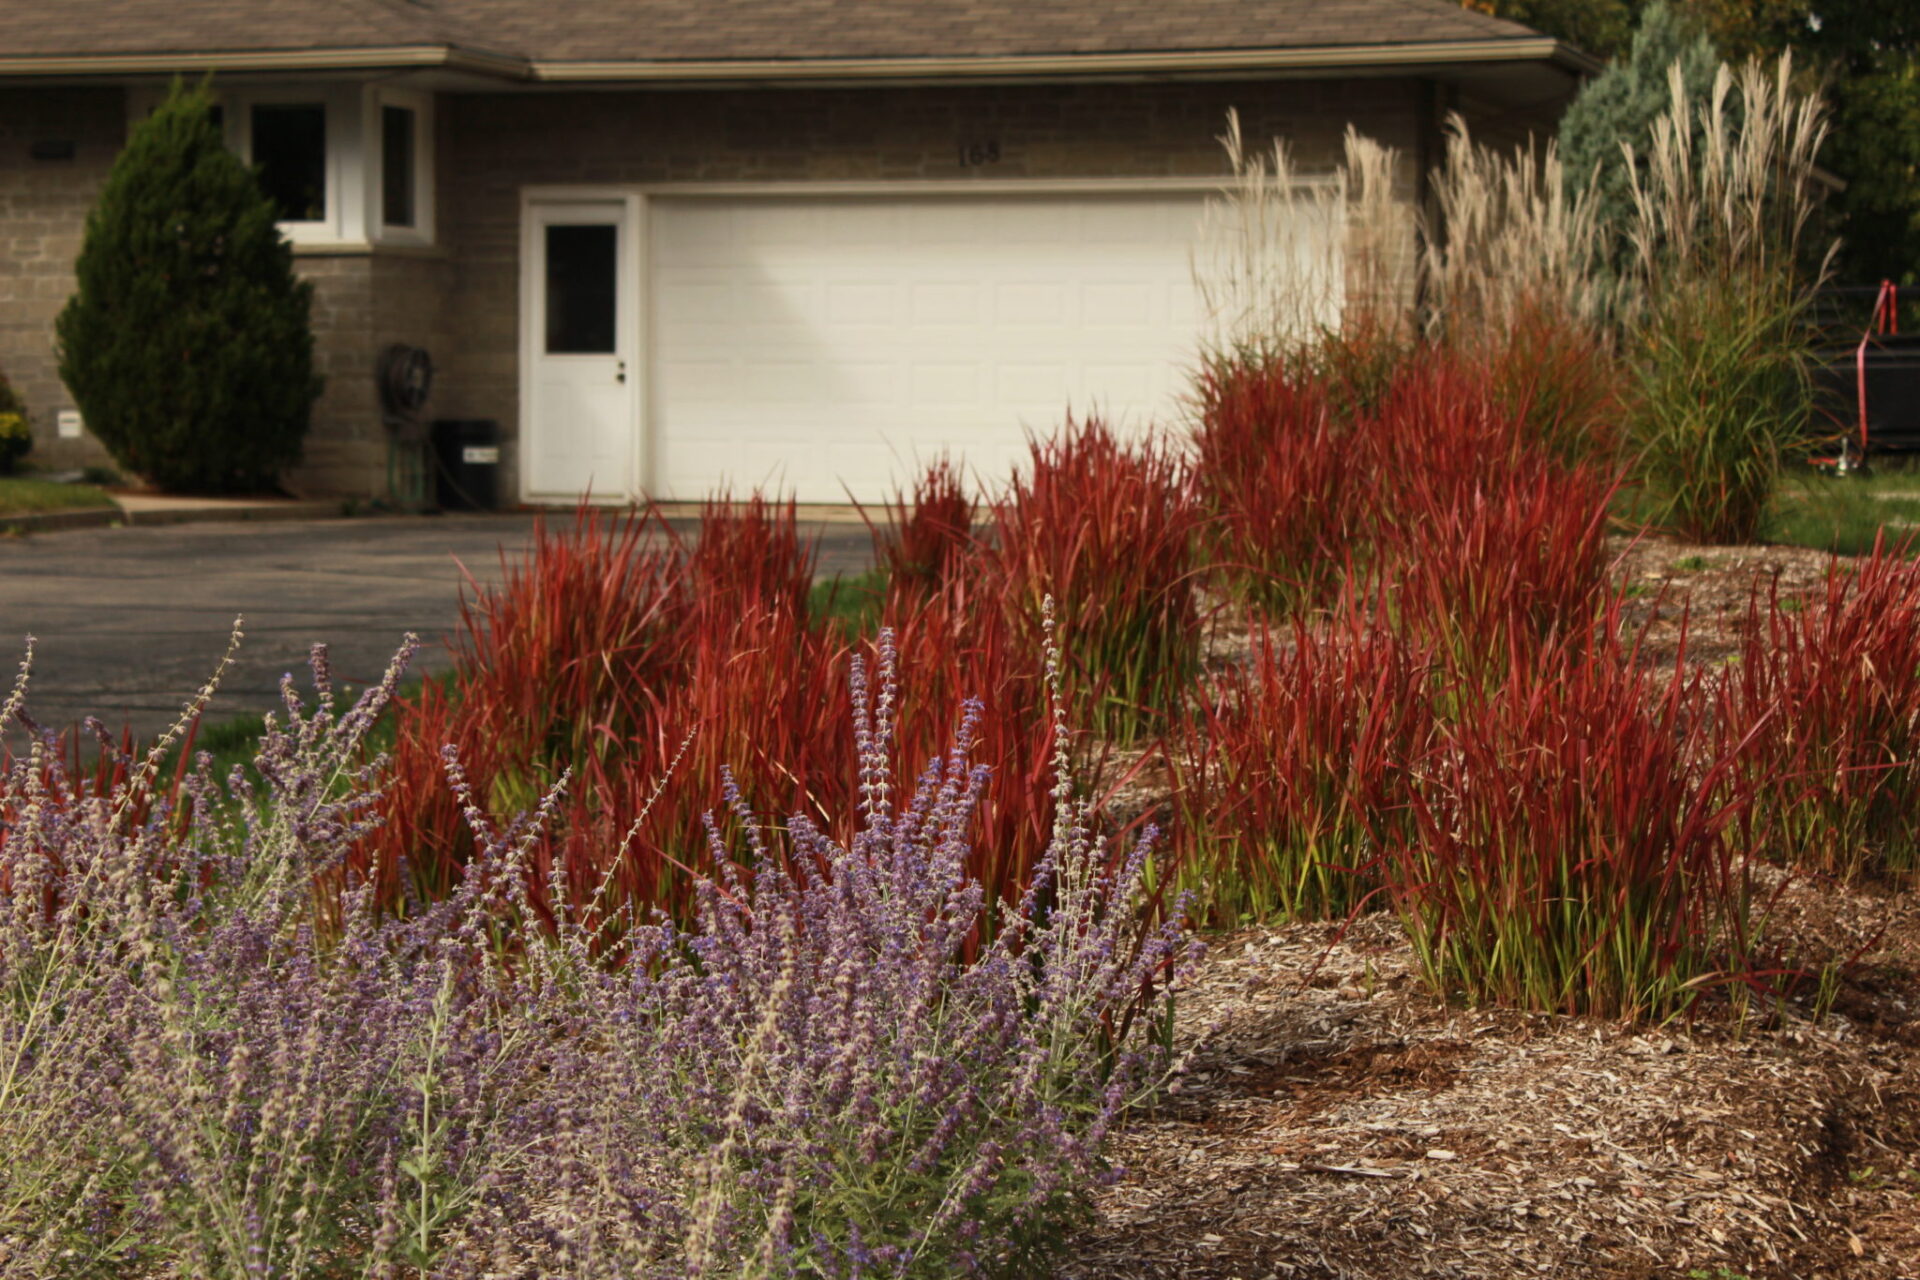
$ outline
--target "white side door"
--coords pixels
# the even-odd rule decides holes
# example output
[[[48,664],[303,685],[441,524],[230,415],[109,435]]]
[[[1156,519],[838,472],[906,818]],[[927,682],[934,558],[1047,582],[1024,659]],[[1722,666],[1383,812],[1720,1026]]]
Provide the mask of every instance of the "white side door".
[[[637,494],[638,408],[637,310],[638,272],[634,208],[628,200],[615,198],[603,200],[535,201],[528,206],[523,301],[523,397],[524,487],[527,498],[581,498],[623,503]]]

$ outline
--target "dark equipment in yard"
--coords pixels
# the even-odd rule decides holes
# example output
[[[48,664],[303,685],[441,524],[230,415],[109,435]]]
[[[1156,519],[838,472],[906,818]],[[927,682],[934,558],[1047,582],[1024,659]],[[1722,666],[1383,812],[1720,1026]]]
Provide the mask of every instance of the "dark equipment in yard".
[[[1836,453],[1820,461],[1843,472],[1863,467],[1871,455],[1920,452],[1920,330],[1901,333],[1900,310],[1903,287],[1910,301],[1920,297],[1920,290],[1886,281],[1877,286],[1843,286],[1824,289],[1816,303],[1816,323],[1823,338],[1815,376],[1816,404],[1821,417],[1830,423]],[[1873,305],[1863,329],[1859,326],[1858,307],[1870,296]]]
[[[500,468],[500,430],[497,421],[486,419],[441,419],[432,424],[432,440],[436,479],[435,494],[440,508],[459,511],[486,511],[496,509],[498,504],[498,475]]]

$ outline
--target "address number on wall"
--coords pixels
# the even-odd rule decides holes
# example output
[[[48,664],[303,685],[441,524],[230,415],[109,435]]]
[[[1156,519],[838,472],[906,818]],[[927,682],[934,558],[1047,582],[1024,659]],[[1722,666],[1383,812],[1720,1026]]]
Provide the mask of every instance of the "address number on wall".
[[[976,167],[998,163],[1001,158],[1001,147],[999,141],[995,139],[961,144],[958,148],[958,159],[961,167]]]

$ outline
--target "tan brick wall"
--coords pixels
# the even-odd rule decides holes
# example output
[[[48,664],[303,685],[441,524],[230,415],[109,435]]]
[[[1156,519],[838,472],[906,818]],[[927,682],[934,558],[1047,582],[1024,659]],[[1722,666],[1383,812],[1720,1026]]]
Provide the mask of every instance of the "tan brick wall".
[[[384,495],[388,488],[388,434],[382,422],[375,378],[380,354],[390,342],[424,347],[439,360],[454,346],[443,319],[452,266],[443,252],[426,255],[382,250],[373,254],[300,253],[295,260],[299,272],[314,283],[315,370],[325,379],[325,389],[316,405],[302,463],[285,478],[290,489],[307,494]],[[441,417],[438,391],[427,412]]]
[[[53,322],[74,288],[73,265],[81,244],[85,220],[124,137],[126,107],[121,91],[110,89],[0,90],[0,370],[27,402],[36,442],[28,461],[42,468],[65,468],[110,462],[103,448],[90,437],[65,441],[55,438],[56,412],[74,405],[58,376],[53,346]],[[33,160],[29,151],[34,142],[69,141],[76,146],[72,160]]]
[[[58,378],[53,343],[53,322],[75,287],[74,268],[89,211],[125,138],[126,106],[121,90],[45,89],[0,91],[0,370],[24,397],[34,421],[34,465],[57,469],[112,462],[92,436],[66,442],[55,437],[55,414],[74,403]],[[449,270],[444,256],[362,255],[297,257],[296,269],[315,284],[316,366],[328,385],[315,410],[304,463],[286,478],[291,486],[311,492],[377,494],[386,491],[387,453],[372,377],[379,352],[387,342],[407,342],[444,353],[452,344],[441,320]],[[29,157],[33,142],[64,139],[76,143],[71,161],[36,161]]]
[[[517,427],[520,192],[527,185],[818,180],[1220,176],[1226,167],[1218,141],[1229,107],[1238,108],[1248,138],[1287,137],[1301,166],[1324,169],[1334,164],[1348,123],[1402,151],[1408,192],[1419,125],[1420,85],[1404,78],[1338,81],[1038,86],[955,89],[869,89],[483,95],[443,98],[439,110],[440,236],[456,255],[449,330],[437,416],[498,418],[510,439]],[[959,165],[960,145],[992,139],[1000,145],[1000,162],[970,170]],[[511,446],[503,453],[502,495],[518,493]]]

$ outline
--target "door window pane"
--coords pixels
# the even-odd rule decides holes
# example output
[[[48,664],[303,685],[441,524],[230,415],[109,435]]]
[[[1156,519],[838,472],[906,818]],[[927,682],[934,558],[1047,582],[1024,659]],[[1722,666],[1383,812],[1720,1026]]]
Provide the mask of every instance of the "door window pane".
[[[315,222],[326,219],[326,118],[323,104],[264,104],[253,106],[250,116],[252,160],[257,168],[263,190],[275,204],[280,221]]]
[[[610,354],[616,350],[617,226],[604,224],[570,225],[549,224],[545,229],[546,286],[546,351],[550,354]]]
[[[415,113],[412,109],[388,105],[382,108],[382,215],[385,226],[413,227],[415,223]]]

